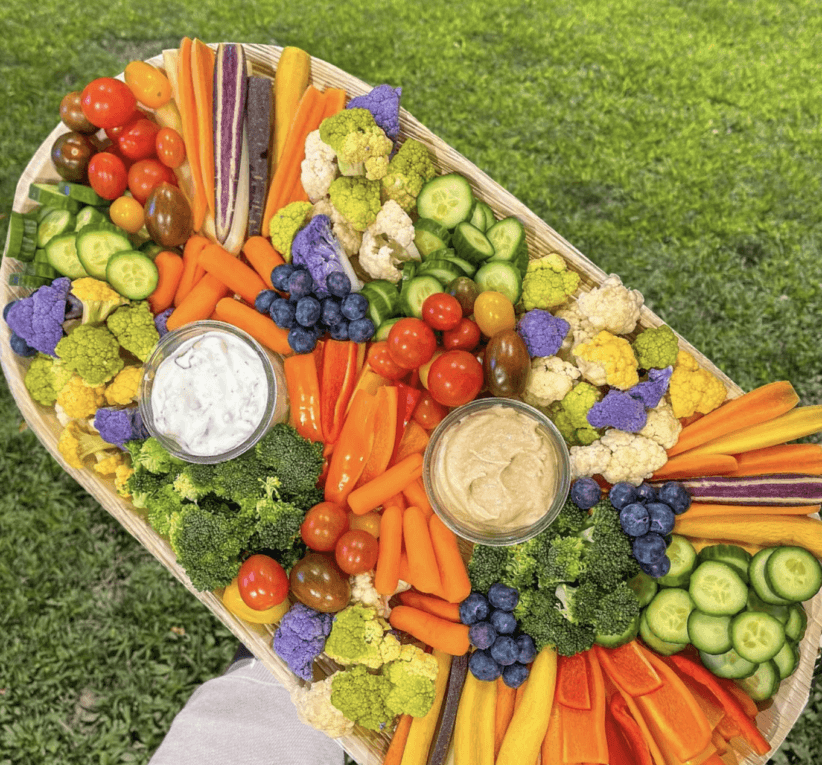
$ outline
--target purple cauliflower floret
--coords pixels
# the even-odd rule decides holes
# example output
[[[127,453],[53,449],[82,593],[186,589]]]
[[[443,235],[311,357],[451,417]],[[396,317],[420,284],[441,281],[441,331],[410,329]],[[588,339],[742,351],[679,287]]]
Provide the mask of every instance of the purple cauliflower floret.
[[[328,275],[333,272],[342,272],[348,277],[354,291],[359,291],[362,285],[355,273],[339,241],[333,232],[331,219],[326,215],[321,214],[313,217],[305,227],[296,233],[292,243],[292,264],[306,267],[314,281],[314,290],[317,295],[328,295],[326,283]]]
[[[546,357],[555,355],[559,350],[565,337],[570,329],[570,324],[563,319],[553,316],[550,312],[540,309],[533,309],[524,314],[518,323],[517,330],[524,341],[531,357]]]
[[[587,413],[588,423],[595,429],[611,428],[630,433],[638,432],[646,425],[647,415],[643,402],[622,391],[612,390],[600,401],[595,403]]]
[[[387,84],[383,84],[376,87],[366,95],[353,98],[348,104],[346,108],[364,108],[371,112],[377,125],[381,128],[392,141],[396,142],[399,132],[399,112],[402,87],[393,88]]]
[[[648,381],[638,383],[627,391],[628,395],[642,402],[645,407],[651,409],[657,407],[659,403],[667,391],[670,383],[671,376],[673,372],[673,366],[669,366],[662,369],[653,368],[648,371]]]
[[[94,425],[103,440],[122,449],[127,441],[141,440],[147,438],[148,434],[145,428],[141,417],[136,407],[122,409],[110,408],[101,408],[97,410],[94,421]]]
[[[333,618],[331,614],[318,612],[300,603],[296,603],[283,617],[273,639],[274,650],[297,676],[306,681],[311,681],[313,660],[323,651],[326,640],[331,631]]]
[[[62,325],[65,319],[68,296],[72,281],[66,277],[59,277],[50,284],[42,286],[29,296],[14,303],[10,308],[6,317],[7,323],[11,330],[33,348],[44,354],[55,356],[55,347],[63,336]]]
[[[154,323],[159,335],[161,338],[168,333],[167,323],[168,319],[175,309],[171,307],[154,316]]]

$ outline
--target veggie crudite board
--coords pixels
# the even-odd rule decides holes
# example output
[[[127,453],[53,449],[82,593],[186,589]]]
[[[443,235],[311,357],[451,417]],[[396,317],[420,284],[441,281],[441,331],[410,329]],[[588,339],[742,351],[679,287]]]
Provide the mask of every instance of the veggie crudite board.
[[[729,658],[730,648],[744,643],[745,636],[759,629],[788,632],[787,604],[807,600],[806,596],[817,590],[805,583],[804,586],[789,578],[787,581],[779,572],[798,564],[813,565],[788,547],[772,555],[757,553],[748,565],[744,565],[745,580],[729,571],[735,563],[732,553],[729,557],[714,559],[707,555],[700,558],[698,567],[694,558],[689,558],[688,545],[678,541],[686,536],[691,538],[711,537],[710,516],[703,510],[710,502],[723,505],[732,504],[735,500],[749,505],[755,498],[758,506],[768,504],[762,490],[751,485],[757,483],[754,479],[744,481],[745,473],[741,473],[740,480],[746,485],[741,488],[733,485],[734,480],[714,477],[684,482],[695,500],[699,497],[702,505],[702,515],[692,509],[680,516],[674,539],[668,548],[668,556],[675,562],[672,575],[691,574],[692,598],[682,581],[669,581],[670,586],[648,600],[648,609],[643,613],[644,621],[639,629],[646,645],[662,654],[673,645],[691,642],[709,656],[725,656],[721,662],[710,663],[703,655],[703,663],[711,670],[724,672],[724,677],[743,677],[743,672],[739,671],[746,661],[752,668],[765,667],[771,672],[780,671],[771,661],[776,661],[776,652],[786,642],[783,635],[781,644],[777,639],[768,640],[768,636],[751,649],[740,649],[746,655]],[[464,214],[458,210],[452,221],[447,213],[440,218],[440,224],[419,227],[418,233],[423,232],[417,243],[424,244],[429,255],[433,252],[432,243],[448,235],[459,256],[465,255],[481,262],[495,252],[505,251],[505,241],[517,232],[476,237],[475,230],[488,230],[494,220],[497,226],[516,217],[524,227],[525,239],[531,260],[544,258],[556,252],[567,266],[581,277],[578,289],[587,294],[607,281],[608,276],[497,184],[464,158],[423,127],[407,112],[400,110],[399,139],[414,139],[426,147],[436,166],[438,175],[456,174],[458,176],[446,191],[461,204],[474,199],[486,206],[472,205],[471,219],[476,224],[467,225]],[[74,478],[101,502],[104,507],[144,545],[193,593],[206,604],[225,625],[263,661],[264,663],[287,688],[292,689],[300,682],[272,647],[275,625],[254,624],[237,616],[225,606],[219,592],[202,592],[197,586],[204,580],[194,581],[180,564],[168,541],[151,527],[144,512],[137,511],[132,503],[116,495],[114,481],[99,476],[94,470],[73,468],[64,458],[64,452],[57,447],[64,426],[58,420],[53,408],[40,406],[33,401],[23,380],[30,362],[10,352],[11,333],[5,322],[0,330],[2,365],[16,400],[32,428],[52,454]],[[238,250],[245,236],[246,224],[258,219],[264,233],[267,224],[280,208],[248,209],[250,205],[240,196],[251,187],[261,168],[259,155],[242,166],[251,168],[252,183],[238,182],[236,187],[224,180],[222,173],[232,173],[232,163],[250,149],[242,146],[220,145],[209,165],[216,176],[196,171],[195,185],[226,190],[222,196],[219,195],[212,214],[214,223],[213,236],[224,244],[226,250]],[[798,667],[780,686],[771,706],[756,715],[756,724],[772,747],[778,747],[804,707],[809,692],[813,663],[822,630],[822,600],[818,594],[804,605],[809,619],[800,650]],[[603,649],[597,648],[587,669],[568,661],[560,661],[560,674],[556,670],[556,656],[541,652],[531,666],[531,686],[553,687],[557,683],[557,697],[569,709],[590,711],[591,703],[601,701],[596,689],[602,686],[602,669],[608,677],[622,677],[617,662]],[[460,739],[460,731],[466,731],[465,719],[469,709],[480,710],[488,723],[488,690],[493,684],[477,678],[483,672],[466,672],[468,662],[458,656],[453,659],[442,651],[434,651],[438,669],[435,693],[437,703],[450,715],[456,715],[456,746],[467,746],[464,737]],[[225,130],[226,136],[237,135],[236,130],[232,133],[232,113],[229,106],[236,103],[237,93],[247,86],[256,87],[253,79],[249,84],[241,75],[246,66],[254,76],[272,79],[283,55],[282,49],[270,46],[244,45],[241,51],[231,47],[232,54],[216,58],[217,72],[223,72],[224,88],[213,99],[225,99],[225,109],[220,103],[214,113],[220,117],[213,122],[213,130]],[[98,243],[86,242],[85,247],[90,254],[86,271],[99,278],[106,278],[123,296],[136,302],[151,294],[155,285],[142,289],[134,274],[140,275],[140,259],[107,258],[114,251],[100,255],[101,249],[114,246],[117,252],[131,246],[125,235],[103,229]],[[51,161],[52,145],[60,135],[66,132],[65,126],[59,124],[36,153],[19,183],[15,197],[14,209],[23,214],[36,206],[31,198],[31,183],[56,184],[60,180]],[[353,732],[340,738],[342,744],[361,765],[383,762],[393,731],[390,726],[382,731],[357,726]],[[310,59],[310,80],[307,67],[305,71],[306,83],[318,89],[343,89],[347,99],[368,94],[371,87],[318,59]],[[655,478],[690,478],[702,474],[693,472],[701,457],[707,457],[705,464],[715,464],[710,447],[706,451],[704,433],[702,439],[697,436],[692,444],[698,450],[695,458],[689,449],[682,447],[683,457],[692,460],[683,468],[681,460],[656,471]],[[427,296],[425,274],[435,282],[453,274],[451,270],[461,259],[445,255],[437,267],[421,268],[416,283],[418,295],[405,296],[410,312],[420,308]],[[644,668],[650,668],[642,679],[647,681],[650,676],[667,680],[674,672],[686,672],[688,659],[676,659],[667,665],[644,648],[633,657]],[[729,398],[736,398],[743,393],[737,386],[683,338],[676,336],[680,350],[686,350],[698,363],[698,366],[724,385]],[[12,272],[22,269],[21,263],[5,257],[0,274],[5,293],[3,303],[29,294],[30,290],[7,286]],[[184,41],[179,53],[180,56],[189,55],[196,65],[208,67],[212,54],[198,41]],[[640,307],[637,327],[625,336],[631,340],[645,330],[660,327],[664,323],[644,306]],[[647,516],[643,519],[639,510],[623,522],[623,530],[639,539],[647,531]],[[583,673],[577,676],[592,678],[589,699],[571,697],[574,684],[568,681],[574,671]],[[196,113],[198,103],[204,101],[204,89],[196,85],[203,82],[203,72],[188,72],[189,81],[195,84],[193,92],[180,96],[193,104]],[[348,502],[355,514],[366,515],[373,503],[373,497],[354,492]],[[208,199],[215,199],[207,193],[192,200],[191,214],[196,222],[209,216]],[[427,523],[422,514],[408,508],[403,523],[405,533],[416,532]],[[439,213],[430,193],[423,202],[417,200],[418,211],[435,222]],[[689,621],[684,626],[670,615],[682,609],[688,611],[697,599],[698,614],[694,624]],[[231,284],[231,292],[240,294],[248,303],[254,305],[258,290],[239,283]],[[785,627],[775,627],[773,623],[780,620],[756,615],[768,611],[767,606],[785,607]],[[499,612],[508,613],[515,607],[506,603],[507,590],[493,596],[488,589],[488,598]],[[740,614],[734,622],[731,632],[737,636],[726,646],[720,622],[731,614]],[[402,622],[402,617],[424,602],[413,598],[417,596],[413,592],[401,601],[407,611],[399,611],[396,625]],[[278,126],[284,121],[276,122],[272,144],[275,148],[282,144],[284,151],[294,151],[294,146],[289,146],[287,131],[278,136]],[[325,651],[341,660],[348,648],[332,637]],[[331,660],[321,654],[314,662],[319,671],[331,674],[338,668]],[[218,273],[222,266],[219,255],[213,253],[203,257],[206,270]],[[433,737],[433,727],[419,726],[409,739],[414,741],[413,746],[420,747],[419,738]],[[491,278],[489,292],[500,290],[503,294],[513,289],[509,280]],[[461,673],[465,680],[456,693],[445,685],[450,666],[450,678]],[[758,594],[772,597],[764,606],[754,601],[747,588],[747,577],[750,574],[751,584]],[[730,607],[726,606],[724,593],[721,597],[704,582],[719,582],[733,601]],[[676,752],[657,753],[652,759],[659,763],[677,763]],[[545,746],[563,747],[561,736],[551,739],[557,732],[549,726]],[[184,137],[191,137],[196,127],[185,121],[191,118],[191,113],[183,114],[182,131]],[[764,763],[768,756],[749,754],[746,757],[744,745],[740,749],[746,763]],[[532,694],[523,694],[523,710],[539,711]],[[514,745],[503,742],[501,758],[516,756]],[[641,698],[652,695],[655,681],[650,680],[643,695],[642,689],[632,689]],[[149,349],[137,349],[133,345],[127,349],[144,362]],[[237,223],[236,210],[247,209],[250,220]],[[378,304],[381,298],[374,288],[364,290],[374,304]],[[412,459],[407,463],[411,475],[418,476],[421,468]],[[619,493],[611,494],[614,508],[631,504],[619,500]],[[378,504],[384,504],[386,513],[394,508],[387,494]],[[713,453],[723,455],[734,447],[721,444]],[[485,749],[476,760],[494,762]],[[445,539],[449,537],[432,529],[431,538]],[[163,67],[163,56],[150,60],[155,66]],[[761,683],[776,686],[773,678],[758,678]],[[210,126],[212,109],[201,110]],[[156,205],[173,204],[173,200],[157,198]],[[124,243],[111,245],[111,236],[124,238]],[[227,322],[232,314],[219,311],[216,318],[225,318]],[[465,625],[483,620],[474,618],[463,618]],[[653,702],[646,700],[639,707],[649,709]],[[474,633],[474,644],[479,647],[481,638]],[[668,450],[672,461],[677,456],[674,449]],[[175,243],[184,245],[188,233]],[[342,418],[335,417],[333,421],[343,427]],[[619,709],[613,712],[615,720],[623,713]],[[274,109],[287,108],[287,103],[275,105]],[[609,379],[608,384],[619,389],[620,385]],[[755,464],[748,475],[758,475]],[[414,501],[422,506],[426,502],[424,497]],[[228,287],[217,287],[225,291],[220,296],[229,294]],[[486,251],[491,240],[497,247]],[[246,62],[231,57],[245,55]],[[297,238],[294,241],[295,252],[300,249]],[[358,277],[350,273],[350,281],[354,283]],[[467,556],[471,553],[466,545],[462,549]],[[326,484],[326,499],[329,499],[329,484]],[[795,520],[785,516],[784,524]],[[191,57],[191,48],[200,51]],[[799,499],[808,495],[799,490]],[[288,282],[292,292],[298,287]],[[356,398],[351,403],[352,408],[358,405]],[[166,231],[158,236],[174,235]],[[516,302],[520,295],[516,294],[511,299]],[[400,730],[404,724],[402,716],[399,723]],[[283,346],[283,354],[291,350]],[[811,505],[811,501],[795,504]],[[796,435],[788,436],[785,440],[796,438]],[[344,151],[338,146],[338,156]],[[349,328],[356,321],[353,316]],[[328,469],[333,476],[333,465]],[[329,144],[335,140],[328,136]],[[637,559],[641,558],[635,547]],[[581,498],[580,507],[586,502]],[[617,479],[611,482],[621,485]],[[63,257],[58,253],[53,258]],[[330,618],[326,626],[330,629]],[[778,481],[771,481],[769,487]]]

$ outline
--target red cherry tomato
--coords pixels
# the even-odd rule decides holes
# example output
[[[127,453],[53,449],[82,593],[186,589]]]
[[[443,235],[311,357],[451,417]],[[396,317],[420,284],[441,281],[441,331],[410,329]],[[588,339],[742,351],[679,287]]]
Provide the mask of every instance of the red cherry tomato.
[[[379,543],[370,533],[361,529],[354,529],[348,531],[340,537],[336,544],[335,555],[337,564],[346,574],[353,575],[367,572],[374,568],[378,558]]]
[[[396,364],[407,369],[417,368],[426,363],[432,358],[437,344],[436,338],[431,327],[421,320],[416,318],[402,318],[392,326],[387,339],[389,353]]]
[[[238,588],[243,602],[249,607],[255,610],[262,611],[282,603],[288,593],[289,585],[289,579],[281,565],[271,557],[261,554],[251,555],[241,566],[238,575]]]
[[[464,350],[449,350],[436,359],[429,370],[428,379],[428,389],[435,400],[441,404],[451,407],[460,406],[473,400],[482,388],[483,380],[483,367],[472,354]]]
[[[462,308],[458,300],[452,295],[445,293],[434,293],[425,300],[422,306],[422,319],[431,327],[436,330],[450,330],[458,325],[463,316]]]
[[[414,411],[412,418],[415,421],[426,430],[431,430],[437,426],[448,413],[448,409],[434,399],[429,391],[424,391]]]
[[[317,551],[330,551],[334,549],[338,539],[349,529],[349,520],[347,512],[337,504],[330,502],[322,502],[311,508],[306,515],[300,529],[301,536],[306,545],[310,548]]]
[[[116,140],[123,155],[134,160],[147,159],[156,155],[156,137],[160,130],[157,124],[145,118],[139,118],[125,127]]]
[[[480,342],[481,334],[479,327],[476,322],[466,318],[462,318],[455,327],[444,332],[442,337],[443,345],[447,350],[456,349],[460,349],[468,351],[473,351]]]
[[[136,99],[130,88],[124,82],[108,77],[103,77],[94,80],[87,85],[82,92],[81,99],[82,111],[90,123],[99,128],[111,128],[125,124],[136,108]]]
[[[398,365],[389,354],[387,341],[380,341],[372,344],[368,351],[367,358],[367,362],[376,373],[390,380],[399,380],[408,374],[408,370]]]
[[[184,161],[186,156],[185,145],[183,139],[177,131],[172,128],[161,128],[156,136],[155,148],[158,159],[166,166],[172,168],[178,168]]]
[[[144,159],[134,163],[128,172],[128,187],[132,194],[141,204],[145,204],[146,200],[152,191],[163,182],[167,182],[177,187],[177,180],[172,170],[155,159]]]
[[[127,171],[124,163],[119,157],[110,152],[100,152],[91,158],[88,169],[89,182],[93,190],[102,197],[109,200],[113,200],[123,195],[127,186]]]
[[[147,114],[137,109],[135,109],[125,122],[105,129],[105,134],[110,140],[116,144],[119,137],[124,131],[129,126],[134,122],[139,119],[147,117]]]

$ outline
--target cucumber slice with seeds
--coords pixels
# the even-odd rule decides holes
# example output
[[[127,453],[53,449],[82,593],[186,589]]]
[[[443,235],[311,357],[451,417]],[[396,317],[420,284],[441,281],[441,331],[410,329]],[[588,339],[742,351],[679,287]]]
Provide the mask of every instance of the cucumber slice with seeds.
[[[133,250],[130,241],[124,232],[111,231],[108,227],[101,225],[99,226],[87,226],[77,234],[76,248],[79,259],[88,274],[98,279],[105,280],[108,261],[115,253]]]
[[[753,701],[764,701],[770,698],[777,692],[781,679],[777,665],[772,661],[768,661],[759,665],[754,672],[749,677],[739,680],[737,684],[748,694]]]
[[[641,612],[640,621],[639,634],[645,644],[659,655],[670,656],[683,650],[687,647],[687,643],[673,643],[662,640],[655,635],[648,625],[647,615],[647,608]]]
[[[48,244],[45,249],[46,256],[49,262],[59,273],[72,279],[90,276],[78,257],[76,246],[76,234],[70,233],[54,237]]]
[[[463,269],[457,266],[449,260],[426,260],[418,269],[417,274],[421,276],[426,274],[435,277],[444,287],[452,281],[458,277],[466,275]]]
[[[37,243],[40,248],[45,247],[51,239],[58,235],[74,231],[76,220],[75,216],[67,210],[53,210],[45,217],[39,225],[37,231]]]
[[[515,305],[519,301],[522,290],[522,277],[519,269],[509,262],[502,261],[496,262],[492,261],[482,265],[473,277],[481,292],[490,290],[500,292]]]
[[[688,584],[697,559],[697,555],[694,547],[686,538],[679,535],[672,535],[671,540],[666,553],[671,561],[671,567],[668,573],[657,580],[658,586],[669,587],[684,587]]]
[[[723,653],[734,647],[731,636],[731,616],[714,616],[706,614],[698,610],[693,610],[690,615],[688,622],[688,629],[690,641],[698,650],[713,654]]]
[[[447,248],[450,242],[450,233],[445,227],[435,220],[428,218],[420,218],[414,223],[415,233],[414,243],[424,259],[430,254],[438,249]]]
[[[683,589],[673,588],[659,591],[646,609],[648,627],[660,640],[670,643],[686,644],[689,642],[688,621],[690,614],[694,608],[694,602],[688,592]]]
[[[769,558],[778,548],[765,548],[754,555],[749,565],[749,577],[751,586],[762,601],[770,605],[790,605],[792,601],[781,597],[772,589],[766,575],[766,569]]]
[[[487,261],[494,255],[494,247],[490,241],[483,232],[467,222],[461,222],[456,226],[452,235],[452,244],[458,256],[477,264]]]
[[[797,647],[790,641],[786,641],[783,646],[774,658],[773,661],[777,667],[781,681],[790,676],[797,668],[799,661],[799,652]]]
[[[158,280],[158,271],[153,261],[143,253],[132,250],[115,253],[108,259],[106,269],[105,278],[114,290],[123,296],[131,300],[141,300],[148,297],[156,288]]]
[[[79,231],[88,225],[96,225],[109,222],[109,218],[97,208],[92,206],[86,206],[77,214],[75,226],[75,231]]]
[[[735,616],[731,624],[731,636],[734,648],[741,657],[755,663],[761,663],[772,659],[779,651],[785,642],[786,638],[783,626],[776,618],[763,612],[746,611]]]
[[[518,219],[513,217],[507,217],[494,224],[486,231],[486,235],[495,249],[493,260],[515,261],[526,244],[524,227]]]
[[[765,566],[765,573],[766,579],[771,589],[778,596],[794,602],[806,601],[814,596],[819,590],[822,585],[822,567],[817,559],[808,551],[803,548],[786,546],[777,548],[768,559]]]
[[[471,217],[469,222],[481,231],[485,232],[497,222],[492,209],[484,202],[480,200],[476,200],[472,212]]]
[[[748,589],[742,579],[734,568],[724,563],[709,560],[699,565],[692,573],[689,584],[689,592],[697,608],[705,613],[716,616],[727,615],[733,615],[745,608],[747,601]]]
[[[698,560],[700,564],[708,560],[715,560],[727,564],[734,568],[747,585],[749,581],[749,577],[748,570],[752,556],[748,551],[743,548],[736,545],[725,544],[709,545],[702,549],[698,555]]]
[[[704,666],[716,676],[728,679],[740,679],[750,676],[756,671],[757,665],[743,658],[733,649],[720,654],[710,654],[700,650],[700,658]]]
[[[747,605],[747,610],[767,613],[775,617],[784,625],[788,622],[790,613],[789,606],[772,605],[768,604],[761,600],[753,589],[749,589]]]
[[[448,229],[453,229],[457,224],[470,218],[474,200],[470,184],[464,177],[456,173],[451,173],[431,179],[424,184],[417,198],[417,211],[420,217],[432,219]]]

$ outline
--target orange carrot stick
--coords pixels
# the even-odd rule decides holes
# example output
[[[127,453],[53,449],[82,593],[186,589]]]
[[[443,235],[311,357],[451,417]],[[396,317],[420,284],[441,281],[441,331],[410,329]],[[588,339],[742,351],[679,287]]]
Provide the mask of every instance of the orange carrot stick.
[[[191,201],[194,231],[200,231],[208,206],[199,159],[200,153],[197,119],[198,112],[195,97],[192,73],[192,52],[193,44],[191,39],[184,37],[181,42],[177,62],[177,75],[179,95],[178,106],[182,124],[186,155],[189,159],[194,185],[194,197]]]
[[[158,283],[153,293],[147,297],[151,310],[155,315],[169,308],[172,304],[183,273],[184,266],[182,258],[178,255],[169,251],[160,251],[154,259],[158,272]]]
[[[228,288],[214,276],[206,274],[189,293],[186,297],[175,309],[169,317],[167,323],[168,330],[172,330],[195,321],[203,320],[209,318],[217,305],[229,292]]]
[[[199,256],[199,263],[204,267],[206,271],[222,281],[231,291],[239,295],[249,304],[253,305],[258,294],[266,289],[266,285],[255,271],[217,244],[211,244],[203,249]]]
[[[421,478],[409,484],[402,492],[408,504],[416,506],[422,510],[429,519],[434,512],[427,495]]]
[[[274,268],[285,263],[281,255],[274,249],[269,240],[262,236],[253,236],[248,239],[243,246],[243,253],[251,265],[269,289],[274,289],[271,280],[271,273]]]
[[[414,719],[410,714],[403,714],[400,718],[385,757],[383,761],[383,765],[401,765],[404,751],[413,719]]]
[[[737,469],[738,465],[736,458],[730,455],[703,455],[686,453],[668,459],[667,463],[653,474],[653,480],[665,480],[682,479],[713,475],[723,475],[731,473]]]
[[[415,608],[440,617],[456,623],[460,623],[459,608],[458,604],[450,603],[440,598],[416,592],[412,590],[408,590],[399,594],[399,599],[402,604]]]
[[[743,476],[780,473],[800,473],[812,475],[822,475],[822,445],[816,444],[782,444],[755,450],[736,455],[738,466],[734,472],[726,474],[732,476]]]
[[[403,510],[408,506],[405,500],[404,496],[401,492],[394,495],[385,501],[383,507],[387,508],[391,506],[395,506]]]
[[[457,537],[443,522],[437,515],[432,515],[428,521],[431,538],[436,557],[439,572],[446,601],[453,603],[459,603],[471,594],[471,586],[466,567],[459,548]]]
[[[213,85],[215,58],[214,52],[200,40],[195,38],[192,47],[191,71],[197,118],[196,128],[198,137],[200,169],[207,206],[213,217],[215,209],[215,181],[213,131]]]
[[[191,290],[196,283],[203,277],[201,273],[198,277],[197,272],[199,267],[198,262],[200,252],[209,244],[209,240],[205,236],[194,235],[189,238],[184,246],[183,257],[183,272],[176,292],[174,298],[174,305],[178,306]]]
[[[407,553],[404,548],[400,554],[399,575],[399,579],[407,583],[411,584],[411,577]]]
[[[356,514],[361,515],[382,505],[390,497],[399,491],[403,491],[410,483],[419,478],[422,472],[422,456],[414,453],[387,470],[381,475],[351,492],[348,498],[349,507]]]
[[[808,515],[820,511],[820,505],[777,507],[773,506],[753,506],[706,503],[693,502],[686,512],[688,519],[707,517],[726,517],[756,515]]]
[[[454,623],[423,611],[407,606],[401,605],[392,609],[389,619],[391,626],[407,633],[436,649],[454,656],[464,655],[469,650],[468,626]]]
[[[382,595],[390,596],[395,592],[400,576],[400,562],[402,550],[403,518],[403,510],[394,504],[385,508],[382,514],[380,522],[380,536],[378,556],[374,579],[374,587]]]
[[[410,583],[419,590],[426,593],[434,593],[442,591],[442,584],[430,532],[424,514],[419,509],[412,506],[406,509],[403,516],[403,539],[408,557],[409,571],[411,576]]]
[[[502,742],[514,712],[514,704],[516,695],[516,690],[506,685],[500,676],[497,680],[497,695],[495,713],[494,750],[494,759],[498,755]]]
[[[323,119],[333,116],[339,112],[345,107],[346,93],[345,89],[333,88],[327,88],[324,92],[326,99],[325,109],[323,115]]]
[[[232,298],[224,298],[217,303],[216,310],[220,320],[230,324],[245,331],[264,346],[284,356],[290,355],[292,351],[288,343],[288,332],[280,328],[268,317],[261,314],[254,309]]]

